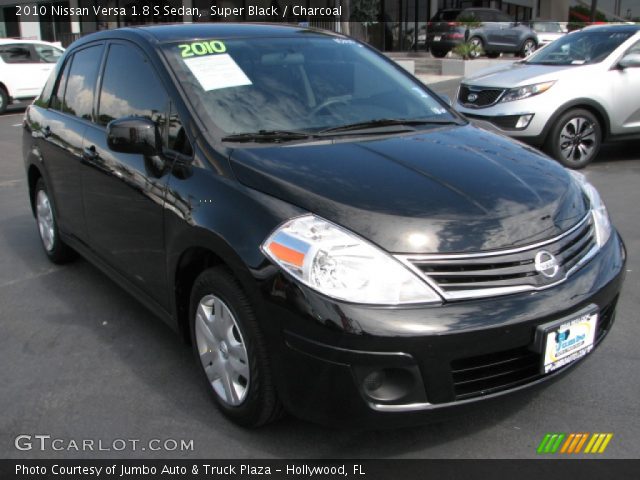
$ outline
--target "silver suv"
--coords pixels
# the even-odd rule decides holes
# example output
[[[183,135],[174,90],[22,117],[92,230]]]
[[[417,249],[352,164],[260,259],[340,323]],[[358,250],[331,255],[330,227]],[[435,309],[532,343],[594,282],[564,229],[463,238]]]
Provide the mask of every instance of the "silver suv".
[[[463,80],[457,95],[456,108],[470,119],[487,121],[504,133],[540,147],[567,167],[582,168],[595,158],[603,141],[640,137],[640,25],[609,25],[589,27],[562,37],[524,60],[506,65],[483,70]]]

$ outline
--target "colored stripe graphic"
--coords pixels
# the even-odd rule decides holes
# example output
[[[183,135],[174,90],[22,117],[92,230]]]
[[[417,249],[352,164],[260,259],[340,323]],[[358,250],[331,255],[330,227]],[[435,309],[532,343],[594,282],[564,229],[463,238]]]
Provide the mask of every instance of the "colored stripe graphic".
[[[544,436],[537,449],[537,454],[553,454],[557,453],[564,454],[577,454],[581,453],[600,454],[604,453],[613,436],[613,433],[596,433],[592,434],[586,433],[548,433]],[[583,450],[585,443],[587,447]]]
[[[538,454],[551,454],[556,453],[562,442],[565,437],[565,433],[550,433],[545,435],[545,436],[539,445],[537,451]]]
[[[587,446],[584,453],[604,453],[607,447],[613,436],[613,433],[594,433]]]

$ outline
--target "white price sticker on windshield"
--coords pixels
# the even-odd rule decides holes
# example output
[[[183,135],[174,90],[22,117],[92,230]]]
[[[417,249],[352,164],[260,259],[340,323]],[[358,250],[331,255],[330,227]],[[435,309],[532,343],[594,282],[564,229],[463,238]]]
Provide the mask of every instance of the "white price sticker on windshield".
[[[229,54],[221,54],[217,55],[210,55],[184,59],[185,63],[205,91],[208,91],[232,87],[251,85],[251,81]]]

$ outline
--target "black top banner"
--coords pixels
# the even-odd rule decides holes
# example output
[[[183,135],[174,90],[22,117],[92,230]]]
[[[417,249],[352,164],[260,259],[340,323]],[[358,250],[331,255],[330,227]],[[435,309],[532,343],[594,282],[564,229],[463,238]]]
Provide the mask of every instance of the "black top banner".
[[[613,480],[636,479],[640,470],[640,460],[99,460],[0,460],[0,477],[4,480],[15,479],[26,480],[39,479],[80,480],[99,479],[103,480],[142,479],[207,479],[217,478],[234,479],[312,479],[409,480],[416,479],[453,480],[457,479],[472,480],[505,479],[532,480],[564,480],[569,479],[592,480]]]

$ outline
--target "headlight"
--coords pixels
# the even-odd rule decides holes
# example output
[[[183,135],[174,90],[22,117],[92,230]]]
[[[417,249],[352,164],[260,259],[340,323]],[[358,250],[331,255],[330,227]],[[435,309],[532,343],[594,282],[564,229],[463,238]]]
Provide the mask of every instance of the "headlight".
[[[419,303],[440,303],[441,299],[425,282],[389,254],[352,233],[327,221],[313,215],[307,215],[288,220],[266,239],[262,246],[262,252],[278,265],[301,282],[323,294],[334,298],[356,303],[388,305]]]
[[[502,97],[501,102],[507,102],[519,100],[531,97],[542,93],[546,91],[554,85],[555,81],[550,81],[548,82],[541,83],[520,87],[514,88],[507,91],[506,94]]]
[[[602,247],[608,240],[612,232],[612,227],[606,207],[595,187],[589,182],[583,174],[575,171],[570,171],[571,174],[581,187],[583,191],[590,201],[592,213],[594,220],[596,236],[596,241],[599,247]]]

